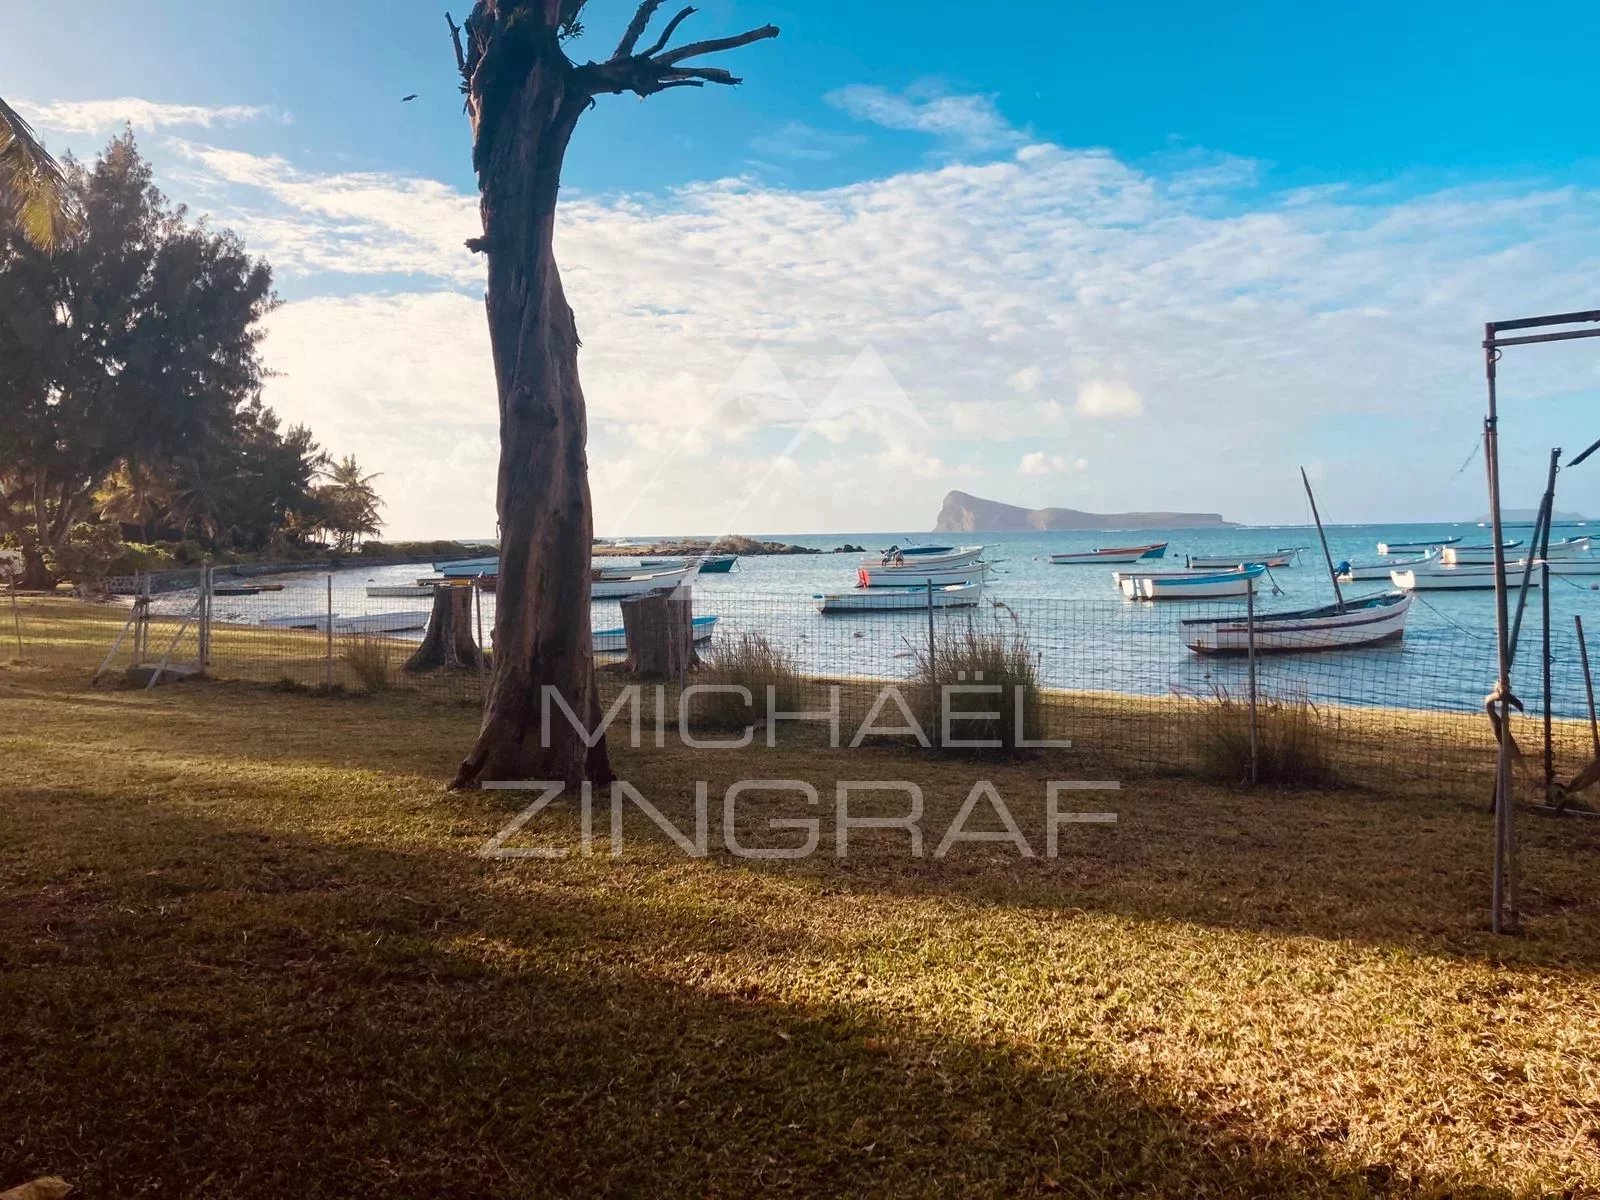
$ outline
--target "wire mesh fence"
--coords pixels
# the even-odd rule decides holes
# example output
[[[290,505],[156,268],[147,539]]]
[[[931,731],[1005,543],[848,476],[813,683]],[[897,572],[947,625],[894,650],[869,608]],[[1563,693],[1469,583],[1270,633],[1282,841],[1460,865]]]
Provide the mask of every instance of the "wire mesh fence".
[[[664,690],[648,704],[694,726],[792,725],[836,735],[841,744],[999,741],[1067,756],[1087,769],[1203,773],[1221,778],[1481,790],[1487,800],[1496,743],[1481,705],[1494,677],[1495,640],[1448,621],[1417,621],[1379,645],[1315,651],[1246,613],[1243,602],[1072,600],[983,594],[974,605],[823,614],[812,596],[735,590],[692,594],[697,665],[681,679],[641,681]],[[492,667],[484,657],[437,668],[418,656],[436,609],[428,584],[373,586],[339,575],[308,574],[275,584],[209,575],[204,570],[157,577],[115,602],[12,612],[17,656],[82,666],[118,680],[133,665],[139,682],[201,670],[212,678],[296,689],[416,696],[468,707],[481,704]],[[1597,755],[1579,641],[1570,627],[1550,630],[1548,704],[1543,683],[1543,629],[1534,614],[1524,625],[1516,683],[1527,710],[1512,725],[1525,779],[1542,786],[1547,729],[1551,775],[1568,779]],[[590,618],[602,692],[608,704],[632,683],[620,605],[597,600]],[[467,580],[463,635],[492,659],[495,595]],[[831,715],[831,720],[772,719],[767,709]],[[1228,640],[1233,653],[1197,653],[1195,642]]]

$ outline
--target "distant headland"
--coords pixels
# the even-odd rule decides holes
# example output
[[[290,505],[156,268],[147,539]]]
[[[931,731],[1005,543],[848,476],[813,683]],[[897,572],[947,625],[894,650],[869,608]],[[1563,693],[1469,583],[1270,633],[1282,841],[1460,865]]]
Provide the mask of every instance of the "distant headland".
[[[1096,513],[1066,508],[1031,509],[977,497],[960,491],[951,491],[945,497],[934,528],[937,533],[1139,529],[1222,528],[1236,526],[1216,513],[1178,512],[1146,512]]]

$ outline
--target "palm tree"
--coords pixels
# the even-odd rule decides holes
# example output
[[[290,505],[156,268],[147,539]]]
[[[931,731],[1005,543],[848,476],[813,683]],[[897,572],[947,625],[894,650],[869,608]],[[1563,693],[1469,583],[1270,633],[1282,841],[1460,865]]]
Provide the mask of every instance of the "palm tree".
[[[6,210],[13,216],[25,237],[40,249],[51,249],[69,224],[71,214],[64,177],[60,167],[45,149],[21,115],[0,98],[0,209]]]
[[[322,469],[322,477],[328,481],[317,487],[314,493],[321,508],[320,525],[335,536],[336,549],[347,552],[352,549],[358,537],[378,534],[383,525],[377,512],[383,503],[372,483],[379,475],[365,475],[352,454]]]

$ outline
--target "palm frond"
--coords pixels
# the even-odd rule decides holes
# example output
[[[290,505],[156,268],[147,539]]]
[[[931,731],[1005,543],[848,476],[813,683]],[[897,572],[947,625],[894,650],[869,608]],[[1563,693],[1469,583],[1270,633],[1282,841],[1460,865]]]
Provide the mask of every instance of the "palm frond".
[[[41,249],[52,248],[70,223],[71,215],[65,179],[60,167],[38,139],[25,119],[0,97],[0,206],[9,210],[26,238]]]

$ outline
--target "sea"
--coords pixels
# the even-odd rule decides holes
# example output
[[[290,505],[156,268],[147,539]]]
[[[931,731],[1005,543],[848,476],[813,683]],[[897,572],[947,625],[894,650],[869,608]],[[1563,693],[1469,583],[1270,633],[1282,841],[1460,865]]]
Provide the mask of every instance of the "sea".
[[[848,543],[874,554],[893,544],[983,545],[992,568],[980,609],[941,611],[936,623],[975,622],[1026,636],[1048,686],[1146,695],[1236,692],[1246,684],[1247,663],[1195,655],[1179,640],[1182,617],[1243,611],[1243,601],[1150,603],[1121,599],[1107,565],[1059,566],[1048,561],[1053,553],[1158,541],[1170,542],[1164,563],[1142,565],[1182,567],[1186,555],[1254,556],[1285,547],[1302,547],[1295,565],[1274,570],[1256,602],[1261,613],[1331,603],[1334,593],[1315,527],[1301,525],[1203,529],[932,534],[901,530],[754,537],[823,550],[823,554],[743,556],[730,574],[701,576],[694,584],[695,614],[718,616],[718,638],[758,631],[791,654],[802,668],[819,675],[903,678],[928,635],[926,612],[820,615],[811,597],[853,587],[860,554],[832,552]],[[1316,703],[1477,711],[1497,672],[1493,591],[1416,593],[1402,643],[1366,649],[1265,657],[1258,664],[1258,685],[1270,694],[1302,696]],[[1588,711],[1573,617],[1600,628],[1600,579],[1552,579],[1549,591],[1553,706],[1558,716],[1579,717]],[[1462,544],[1488,544],[1488,530],[1464,523],[1326,526],[1332,561],[1375,561],[1377,543],[1462,539]],[[216,602],[217,619],[254,623],[264,617],[326,610],[326,575],[295,572],[276,577],[284,591]],[[424,600],[367,598],[367,585],[408,583],[429,572],[425,564],[375,568],[355,565],[334,573],[335,610],[343,616],[427,607]],[[1540,660],[1543,600],[1536,589],[1530,592],[1514,672],[1515,691],[1533,710],[1543,704]],[[621,627],[620,606],[614,601],[594,604],[591,624],[596,630]],[[1345,599],[1387,590],[1382,581],[1344,585]],[[1577,524],[1555,528],[1553,539],[1589,532]],[[1512,526],[1505,536],[1528,540],[1532,529]],[[492,629],[493,597],[485,597],[484,624]]]

